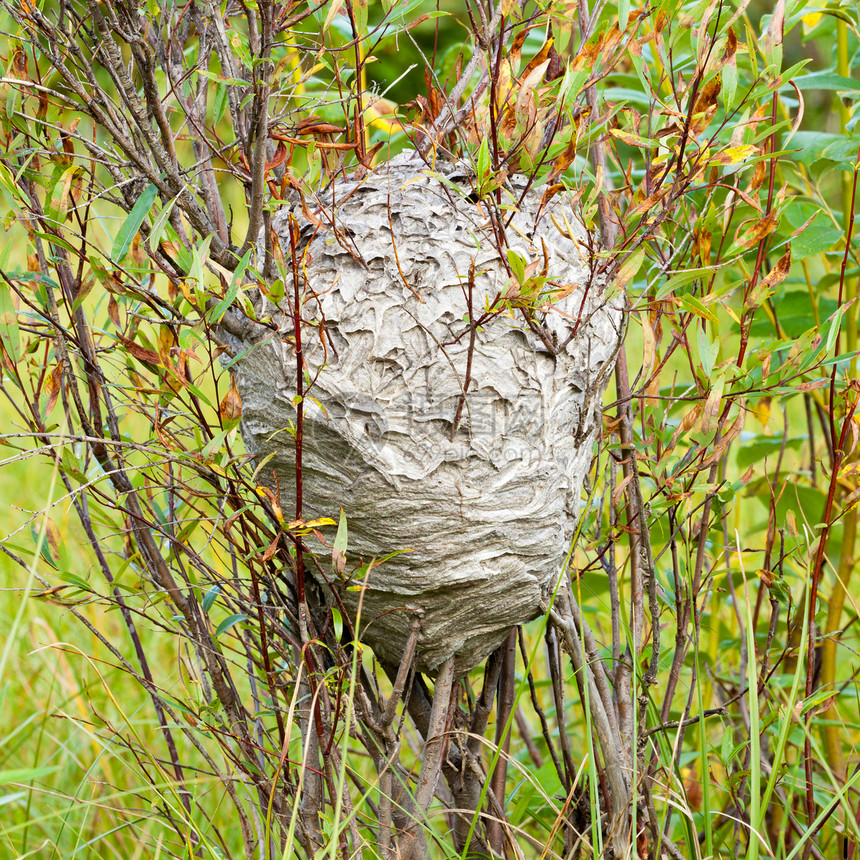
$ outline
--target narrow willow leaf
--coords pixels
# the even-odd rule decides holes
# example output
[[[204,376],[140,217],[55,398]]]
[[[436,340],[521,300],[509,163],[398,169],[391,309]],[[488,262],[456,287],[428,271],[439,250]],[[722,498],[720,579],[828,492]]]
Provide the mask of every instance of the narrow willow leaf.
[[[244,613],[236,613],[222,620],[216,629],[215,634],[215,638],[219,638],[224,633],[235,625],[247,620],[251,617]]]
[[[129,249],[143,222],[151,210],[157,195],[157,189],[154,184],[150,184],[143,192],[128,215],[116,236],[111,253],[111,259],[118,264],[123,260]]]
[[[176,195],[164,206],[153,224],[148,242],[149,248],[154,251],[158,246],[174,206],[180,195]]]
[[[204,613],[208,613],[220,593],[221,588],[217,585],[213,585],[204,596],[201,605]]]

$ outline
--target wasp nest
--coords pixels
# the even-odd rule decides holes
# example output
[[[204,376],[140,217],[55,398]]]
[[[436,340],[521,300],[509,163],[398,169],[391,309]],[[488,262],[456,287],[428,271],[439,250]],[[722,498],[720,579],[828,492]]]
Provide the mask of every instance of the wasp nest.
[[[413,616],[421,617],[416,667],[430,673],[452,654],[461,673],[480,663],[515,626],[538,616],[541,596],[556,584],[577,521],[582,483],[591,462],[603,391],[621,341],[622,315],[618,301],[608,301],[590,250],[591,240],[564,194],[544,203],[541,193],[514,182],[502,192],[501,220],[475,194],[462,164],[428,170],[414,155],[403,155],[360,179],[337,181],[325,193],[323,207],[292,207],[301,231],[302,333],[307,378],[314,382],[304,402],[303,493],[305,519],[346,513],[349,533],[347,575],[361,564],[386,559],[367,572],[361,615],[361,636],[386,662],[399,663]],[[243,402],[242,433],[248,450],[259,459],[272,455],[260,473],[266,481],[276,472],[285,510],[290,510],[295,483],[294,439],[288,429],[295,424],[296,360],[291,315],[283,313],[279,334],[259,339],[238,363],[238,383]],[[286,257],[290,256],[289,212],[285,207],[272,220]],[[344,595],[354,610],[359,594],[352,589]]]

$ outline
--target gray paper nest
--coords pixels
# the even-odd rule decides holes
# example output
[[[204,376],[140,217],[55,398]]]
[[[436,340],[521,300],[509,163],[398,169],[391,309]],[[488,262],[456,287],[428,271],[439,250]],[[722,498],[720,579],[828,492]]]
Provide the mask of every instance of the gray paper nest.
[[[541,595],[554,588],[572,537],[600,414],[600,401],[620,343],[622,319],[619,303],[605,301],[603,285],[592,279],[586,233],[563,194],[539,211],[542,193],[529,191],[506,230],[507,244],[528,260],[548,261],[550,279],[575,288],[542,316],[547,338],[563,343],[579,318],[575,337],[557,356],[528,325],[520,312],[493,315],[476,334],[468,392],[452,439],[452,430],[465,379],[470,340],[467,303],[469,266],[474,260],[473,318],[508,284],[486,207],[471,201],[469,179],[461,165],[436,166],[445,183],[411,155],[402,155],[358,181],[340,181],[322,195],[329,205],[319,220],[337,229],[314,229],[294,206],[292,211],[310,240],[306,259],[307,286],[318,298],[305,301],[303,335],[307,372],[316,383],[305,402],[303,473],[304,519],[347,513],[349,537],[347,569],[405,550],[370,570],[362,606],[361,635],[383,661],[399,664],[413,616],[421,617],[416,668],[430,673],[452,654],[461,673],[480,663],[515,626],[537,617]],[[238,363],[238,384],[243,402],[241,431],[248,450],[258,458],[275,453],[260,472],[262,481],[277,471],[285,511],[291,511],[295,482],[293,437],[284,429],[295,422],[295,360],[290,315],[282,315],[281,337],[265,338]],[[291,247],[286,208],[272,222],[287,256]],[[344,596],[354,610],[359,593],[349,590]],[[566,222],[575,231],[577,242],[561,234]],[[514,199],[521,197],[522,185],[513,184]]]

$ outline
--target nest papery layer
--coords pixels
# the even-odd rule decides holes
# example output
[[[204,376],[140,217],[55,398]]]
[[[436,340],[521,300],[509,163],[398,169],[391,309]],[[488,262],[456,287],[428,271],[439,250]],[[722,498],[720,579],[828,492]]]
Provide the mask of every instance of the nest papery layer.
[[[455,426],[470,354],[469,271],[474,266],[471,317],[475,320],[508,285],[509,275],[500,260],[498,233],[485,206],[469,201],[467,177],[449,166],[446,181],[463,184],[463,195],[407,157],[399,157],[378,173],[336,185],[325,194],[331,206],[319,219],[328,229],[315,228],[294,211],[307,239],[303,338],[307,373],[314,382],[305,404],[303,456],[304,517],[348,515],[348,568],[403,551],[369,570],[362,606],[361,635],[386,662],[399,663],[413,616],[421,619],[416,667],[429,673],[453,653],[462,672],[481,662],[516,625],[537,617],[541,595],[554,587],[576,523],[581,486],[591,460],[602,395],[621,339],[622,317],[618,303],[607,303],[589,268],[588,241],[566,198],[557,197],[539,213],[541,193],[529,192],[504,230],[507,243],[570,292],[545,313],[535,315],[546,331],[542,340],[519,311],[492,314],[475,333],[468,388]],[[288,427],[295,423],[296,365],[291,321],[284,314],[281,336],[263,338],[238,364],[238,383],[243,402],[242,433],[248,450],[260,459],[273,453],[260,475],[269,482],[276,471],[285,511],[294,506],[295,450]],[[284,249],[290,249],[288,213],[283,209],[272,222]],[[576,324],[576,335],[558,355],[545,342],[563,343]],[[576,231],[578,242],[561,234],[557,226]],[[345,593],[354,610],[358,594]]]

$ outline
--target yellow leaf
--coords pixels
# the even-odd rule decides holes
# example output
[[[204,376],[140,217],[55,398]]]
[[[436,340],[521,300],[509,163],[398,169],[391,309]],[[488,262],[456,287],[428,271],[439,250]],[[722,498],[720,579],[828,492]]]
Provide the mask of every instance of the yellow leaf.
[[[632,146],[645,147],[649,148],[655,146],[655,143],[638,135],[616,128],[610,129],[610,134],[625,143]]]
[[[711,158],[711,163],[726,166],[738,164],[750,158],[759,152],[757,147],[750,145],[738,145],[740,146],[729,147]]]
[[[327,31],[330,28],[335,17],[340,11],[344,3],[344,0],[334,0],[330,8],[323,26],[323,32]]]
[[[618,290],[622,289],[629,283],[639,270],[645,258],[645,246],[641,246],[628,255],[619,268],[615,280],[615,285]]]
[[[365,120],[368,128],[381,129],[388,133],[395,133],[404,130],[395,115],[397,104],[387,99],[379,98],[368,104],[365,110]]]
[[[770,397],[759,399],[752,408],[753,413],[761,425],[763,429],[766,429],[771,415],[771,406]]]
[[[649,377],[654,365],[656,353],[656,341],[655,334],[649,319],[645,317],[641,319],[643,338],[643,347],[642,376],[645,378]]]

